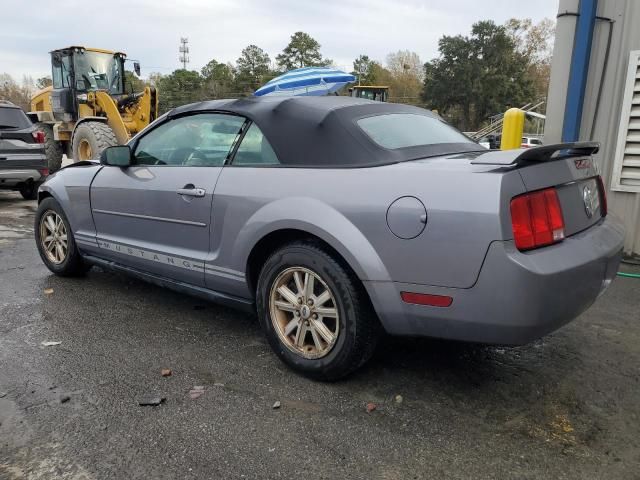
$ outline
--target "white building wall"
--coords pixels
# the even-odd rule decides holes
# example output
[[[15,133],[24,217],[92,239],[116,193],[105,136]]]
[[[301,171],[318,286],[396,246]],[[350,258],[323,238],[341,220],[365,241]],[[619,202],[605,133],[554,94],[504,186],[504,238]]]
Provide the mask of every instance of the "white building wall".
[[[610,18],[613,23],[600,19],[596,22],[579,140],[593,140],[601,142],[602,148],[596,156],[608,189],[609,210],[623,220],[627,231],[625,242],[625,252],[640,254],[640,193],[616,192],[610,190],[613,164],[620,120],[630,50],[640,50],[640,0],[599,0],[598,16]],[[564,109],[576,18],[572,16],[561,16],[558,21],[547,109],[547,120],[545,130],[545,144],[555,143],[561,140]],[[560,0],[559,13],[577,12],[579,0]],[[611,27],[611,40],[608,57],[606,51]]]

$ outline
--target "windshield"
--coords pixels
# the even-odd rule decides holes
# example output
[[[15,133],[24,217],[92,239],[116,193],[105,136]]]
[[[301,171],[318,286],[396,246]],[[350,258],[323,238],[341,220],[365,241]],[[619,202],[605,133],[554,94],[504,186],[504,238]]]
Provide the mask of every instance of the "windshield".
[[[89,51],[74,53],[74,65],[75,71],[76,89],[80,91],[95,90],[107,90],[111,95],[123,94],[122,60],[116,57],[112,54]]]
[[[377,144],[388,149],[395,149],[419,146],[452,143],[474,143],[470,139],[454,128],[437,118],[425,115],[401,113],[379,115],[363,118],[357,121],[358,126]]]

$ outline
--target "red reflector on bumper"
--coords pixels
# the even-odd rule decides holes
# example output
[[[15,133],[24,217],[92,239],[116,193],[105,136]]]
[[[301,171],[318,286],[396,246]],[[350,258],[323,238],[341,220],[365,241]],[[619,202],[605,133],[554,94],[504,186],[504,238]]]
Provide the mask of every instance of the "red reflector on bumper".
[[[402,300],[406,303],[421,305],[433,306],[440,307],[449,307],[453,301],[452,297],[446,296],[426,294],[417,293],[409,292],[401,292],[401,296]]]

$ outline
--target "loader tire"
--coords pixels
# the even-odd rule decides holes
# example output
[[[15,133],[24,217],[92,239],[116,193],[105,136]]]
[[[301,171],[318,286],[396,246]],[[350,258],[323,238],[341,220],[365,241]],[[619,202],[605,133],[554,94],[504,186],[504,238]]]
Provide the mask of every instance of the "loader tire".
[[[107,148],[118,144],[117,140],[113,131],[108,124],[94,121],[87,121],[78,125],[74,131],[72,141],[72,147],[73,157],[75,162],[86,160],[98,160],[103,150]]]
[[[35,124],[36,129],[44,132],[45,142],[44,142],[49,172],[52,173],[60,169],[62,165],[63,149],[61,143],[55,140],[53,130],[53,126],[50,124],[39,122]]]

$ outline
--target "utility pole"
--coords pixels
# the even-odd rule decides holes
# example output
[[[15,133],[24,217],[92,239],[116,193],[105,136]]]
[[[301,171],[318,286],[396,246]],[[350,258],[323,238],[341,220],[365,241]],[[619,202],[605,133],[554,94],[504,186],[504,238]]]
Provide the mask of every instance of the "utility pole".
[[[188,38],[184,37],[180,37],[180,44],[179,51],[180,53],[179,60],[183,65],[183,69],[187,70],[186,69],[186,64],[190,61],[188,55],[189,51],[188,42]]]

